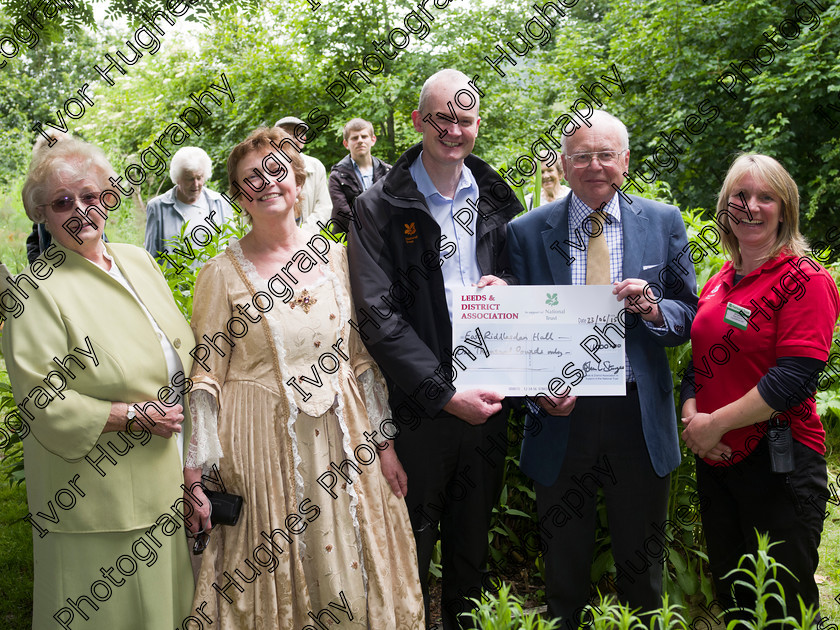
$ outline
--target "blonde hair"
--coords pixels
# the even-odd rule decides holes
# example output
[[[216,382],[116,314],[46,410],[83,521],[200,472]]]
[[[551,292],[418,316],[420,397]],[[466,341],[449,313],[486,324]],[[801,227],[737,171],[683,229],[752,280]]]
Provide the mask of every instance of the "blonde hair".
[[[353,131],[357,131],[366,129],[370,129],[370,135],[375,136],[374,129],[372,123],[360,118],[353,118],[344,125],[343,130],[343,140],[347,140]]]
[[[781,202],[780,221],[775,242],[768,253],[759,263],[763,263],[775,257],[783,251],[799,258],[808,254],[808,242],[799,230],[799,193],[796,184],[786,169],[775,159],[767,155],[752,153],[746,153],[738,156],[733,162],[728,171],[718,197],[716,212],[717,222],[723,229],[721,236],[722,244],[737,270],[741,267],[742,262],[738,240],[731,228],[729,218],[732,214],[729,208],[729,198],[744,176],[750,174],[768,185]]]

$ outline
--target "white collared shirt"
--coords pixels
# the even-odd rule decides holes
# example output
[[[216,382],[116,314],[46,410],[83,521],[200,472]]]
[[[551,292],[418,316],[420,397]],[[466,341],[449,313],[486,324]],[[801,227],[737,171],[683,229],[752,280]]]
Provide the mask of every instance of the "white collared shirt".
[[[172,382],[174,375],[183,371],[181,360],[172,344],[167,337],[130,283],[120,270],[115,261],[106,251],[103,256],[111,262],[110,270],[106,272],[123,286],[138,303],[150,322],[158,339],[166,361],[168,374],[168,383]],[[183,431],[176,435],[179,455],[183,466],[184,458],[184,436]],[[177,403],[184,406],[183,398],[179,395]]]

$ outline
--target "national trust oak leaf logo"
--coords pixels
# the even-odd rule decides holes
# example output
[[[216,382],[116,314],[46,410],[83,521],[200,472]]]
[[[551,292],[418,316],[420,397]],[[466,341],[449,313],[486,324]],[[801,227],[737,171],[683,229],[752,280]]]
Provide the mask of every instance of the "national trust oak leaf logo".
[[[552,306],[556,306],[559,304],[558,295],[557,293],[547,293],[546,305]]]
[[[409,244],[413,243],[417,238],[417,232],[415,222],[404,224],[405,228],[405,243]]]

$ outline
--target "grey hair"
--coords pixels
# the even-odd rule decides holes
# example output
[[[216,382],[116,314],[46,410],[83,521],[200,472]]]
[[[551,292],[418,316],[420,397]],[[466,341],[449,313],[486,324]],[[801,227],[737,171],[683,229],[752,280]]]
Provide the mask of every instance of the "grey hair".
[[[621,120],[609,113],[603,110],[595,110],[589,120],[592,123],[605,123],[616,128],[619,133],[619,139],[621,143],[621,150],[629,150],[629,135],[626,126]],[[563,155],[568,155],[566,151],[567,138],[565,134],[561,134],[561,151]]]
[[[210,179],[212,175],[212,162],[208,154],[202,149],[198,147],[182,147],[173,156],[170,166],[170,179],[175,183],[184,171],[199,172],[203,174],[206,179]]]
[[[27,217],[35,223],[44,223],[45,217],[38,207],[49,202],[47,185],[55,176],[77,179],[88,177],[96,180],[101,190],[105,191],[109,186],[109,178],[116,178],[116,173],[102,150],[96,146],[63,133],[52,148],[45,142],[35,144],[27,175],[21,194],[22,200]]]

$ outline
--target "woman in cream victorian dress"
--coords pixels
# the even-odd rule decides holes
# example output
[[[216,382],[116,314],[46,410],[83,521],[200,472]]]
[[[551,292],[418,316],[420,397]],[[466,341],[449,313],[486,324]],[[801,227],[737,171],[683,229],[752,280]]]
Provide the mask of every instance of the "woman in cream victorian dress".
[[[316,236],[323,255],[304,245],[289,270],[295,276],[317,264],[320,274],[294,284],[284,275],[291,288],[285,292],[277,278],[263,277],[236,240],[201,269],[196,285],[192,323],[197,343],[205,343],[210,356],[194,363],[192,400],[195,430],[187,467],[209,467],[217,463],[227,492],[243,495],[244,505],[238,525],[214,527],[203,558],[193,605],[222,629],[296,629],[340,624],[340,628],[407,629],[424,628],[423,602],[417,577],[415,545],[404,500],[395,495],[381,471],[376,443],[387,444],[380,423],[390,417],[384,380],[350,322],[354,315],[350,292],[345,248]],[[262,128],[249,135],[252,145],[282,131]],[[305,244],[312,235],[296,236]]]

